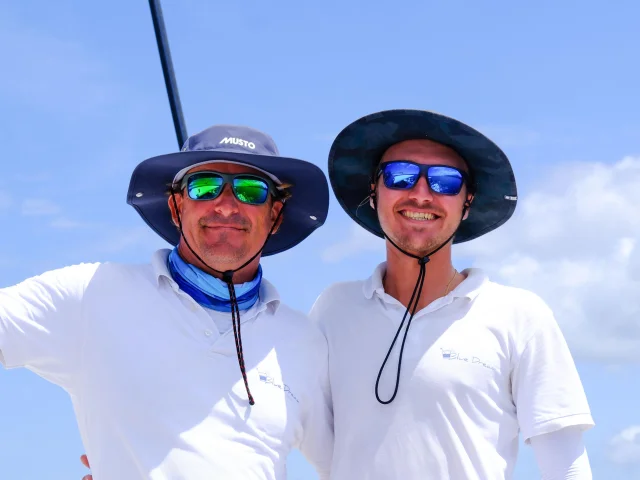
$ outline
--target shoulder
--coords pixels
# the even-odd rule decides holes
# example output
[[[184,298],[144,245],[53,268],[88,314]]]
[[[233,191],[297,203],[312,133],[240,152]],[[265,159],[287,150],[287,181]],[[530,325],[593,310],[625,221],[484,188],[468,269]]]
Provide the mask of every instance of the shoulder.
[[[112,262],[107,262],[99,265],[95,273],[96,276],[100,275],[102,277],[107,278],[111,277],[121,279],[139,280],[143,278],[150,279],[156,278],[157,274],[154,270],[151,264],[145,263],[138,264],[134,263],[129,264]]]
[[[504,308],[514,313],[533,316],[540,315],[547,315],[551,313],[550,307],[542,297],[530,290],[518,287],[505,285],[492,281],[487,281],[481,293],[480,298],[484,301],[489,302],[496,308]]]
[[[150,282],[157,284],[158,280],[161,276],[171,276],[166,263],[170,250],[166,249],[159,249],[152,254],[150,261],[134,263],[107,262],[100,264],[96,271],[94,280],[104,283],[113,283],[117,286],[129,288],[143,285]]]
[[[350,304],[359,299],[364,299],[364,295],[363,290],[365,281],[361,280],[345,281],[333,283],[322,291],[314,303],[311,310],[311,316],[314,317],[332,310],[346,303]]]
[[[153,281],[157,281],[157,275],[150,264],[129,264],[110,262],[107,262],[97,265],[87,285],[87,290],[96,291],[116,291],[125,289],[126,291],[136,290]]]
[[[519,350],[533,337],[537,335],[561,335],[559,326],[553,311],[549,304],[538,294],[528,289],[500,284],[489,280],[484,286],[475,302],[479,312],[483,315],[493,318],[492,322],[500,329],[510,333]]]
[[[344,324],[345,318],[352,318],[352,314],[363,311],[366,307],[366,300],[363,290],[365,281],[343,281],[332,284],[320,293],[309,312],[310,321],[318,328],[327,339],[331,338],[336,332],[340,332]]]

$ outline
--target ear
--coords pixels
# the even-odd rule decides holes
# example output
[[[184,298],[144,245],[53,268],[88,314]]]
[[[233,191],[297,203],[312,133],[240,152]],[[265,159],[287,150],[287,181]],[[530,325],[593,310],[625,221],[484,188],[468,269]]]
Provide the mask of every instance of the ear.
[[[284,203],[280,201],[274,201],[271,210],[271,222],[274,222],[280,213],[283,207],[284,207]],[[284,218],[284,214],[280,216],[277,224],[273,230],[273,234],[278,232]]]
[[[179,193],[169,194],[168,201],[168,206],[171,213],[172,221],[177,228],[179,227],[179,222],[178,217],[179,213],[181,217],[182,212],[183,196]],[[178,209],[176,212],[176,206],[177,205]],[[173,202],[175,197],[175,203]]]
[[[369,199],[369,203],[370,207],[374,210],[376,209],[374,198],[375,198],[377,194],[376,189],[376,185],[372,183],[370,185]]]
[[[467,219],[469,215],[470,211],[471,205],[474,199],[475,198],[473,194],[467,194],[467,199],[464,204],[465,209],[465,213],[462,219],[463,221]]]

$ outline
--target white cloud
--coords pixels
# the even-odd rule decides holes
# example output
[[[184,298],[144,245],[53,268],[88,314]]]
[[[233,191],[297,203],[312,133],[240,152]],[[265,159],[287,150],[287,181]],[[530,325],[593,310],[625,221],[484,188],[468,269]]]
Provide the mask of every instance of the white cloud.
[[[328,247],[323,251],[322,256],[323,261],[330,263],[338,262],[352,255],[364,252],[378,252],[383,253],[385,248],[383,240],[375,236],[356,224],[351,224],[346,234],[342,240]]]
[[[454,248],[454,254],[473,258],[475,265],[486,269],[493,278],[500,282],[529,289],[541,295],[551,306],[575,354],[582,357],[610,362],[640,361],[640,304],[637,299],[640,288],[640,176],[640,158],[628,157],[614,164],[587,163],[564,165],[546,173],[545,182],[521,199],[515,215],[506,225],[482,238]]]
[[[21,211],[22,215],[29,216],[49,216],[58,214],[61,210],[60,207],[50,200],[42,199],[26,199],[22,202]]]
[[[610,440],[609,445],[608,457],[614,463],[627,465],[632,464],[640,464],[640,425],[635,425],[627,428],[616,435]]]

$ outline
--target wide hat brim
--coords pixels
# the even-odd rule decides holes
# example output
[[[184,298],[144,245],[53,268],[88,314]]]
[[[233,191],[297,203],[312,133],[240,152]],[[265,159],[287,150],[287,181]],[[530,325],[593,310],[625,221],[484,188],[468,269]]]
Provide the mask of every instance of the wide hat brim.
[[[362,117],[344,128],[334,140],[329,154],[328,171],[332,188],[340,205],[353,220],[370,232],[379,237],[384,237],[376,212],[370,206],[368,200],[372,175],[384,152],[393,145],[403,141],[417,139],[428,139],[452,148],[466,161],[474,176],[477,190],[467,219],[462,222],[453,239],[453,243],[462,243],[479,237],[503,225],[512,215],[516,209],[517,193],[515,178],[510,162],[502,150],[483,134],[456,120],[433,112],[420,110],[399,109],[379,112]]]
[[[168,205],[170,187],[176,174],[183,169],[208,161],[229,161],[239,163],[268,172],[283,182],[293,185],[288,189],[292,195],[287,200],[279,230],[270,237],[262,252],[262,256],[268,256],[285,251],[299,244],[326,221],[329,204],[329,190],[326,177],[320,168],[313,164],[299,159],[224,151],[208,151],[184,151],[152,157],[140,163],[133,172],[127,195],[127,203],[133,207],[152,230],[169,243],[176,246],[180,238],[180,233],[173,223]]]

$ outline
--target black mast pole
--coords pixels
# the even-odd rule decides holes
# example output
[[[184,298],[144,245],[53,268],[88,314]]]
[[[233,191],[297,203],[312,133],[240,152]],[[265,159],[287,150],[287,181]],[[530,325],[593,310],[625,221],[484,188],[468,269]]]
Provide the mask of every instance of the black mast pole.
[[[181,149],[187,138],[187,132],[183,114],[169,48],[160,1],[161,0],[149,0],[150,7],[157,44],[163,71],[164,78],[168,96],[179,150]]]

